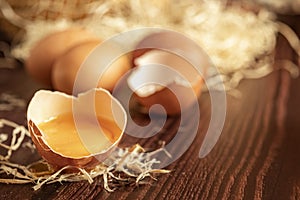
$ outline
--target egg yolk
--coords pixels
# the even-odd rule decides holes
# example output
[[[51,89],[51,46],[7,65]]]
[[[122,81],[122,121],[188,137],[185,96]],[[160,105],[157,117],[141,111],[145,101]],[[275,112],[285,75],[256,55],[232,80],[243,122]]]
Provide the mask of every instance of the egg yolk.
[[[38,126],[41,131],[42,131],[44,139],[50,148],[54,151],[62,155],[67,157],[78,158],[101,152],[109,147],[119,138],[121,134],[121,130],[115,122],[111,120],[106,119],[102,117],[97,117],[98,125],[92,122],[91,118],[87,117],[80,117],[80,121],[75,121],[72,113],[67,113],[61,114],[51,119],[41,123]]]

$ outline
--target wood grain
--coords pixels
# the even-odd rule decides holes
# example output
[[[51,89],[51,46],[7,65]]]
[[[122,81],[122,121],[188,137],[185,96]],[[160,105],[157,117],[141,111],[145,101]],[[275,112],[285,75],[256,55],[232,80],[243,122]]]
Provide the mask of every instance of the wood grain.
[[[166,168],[173,170],[170,174],[157,176],[158,180],[138,187],[130,186],[125,186],[113,193],[105,192],[102,180],[98,179],[92,184],[84,182],[56,184],[48,185],[35,192],[31,189],[32,185],[10,185],[0,184],[0,199],[58,199],[62,200],[81,199],[209,199],[300,199],[300,122],[299,118],[300,112],[300,78],[292,79],[289,73],[284,70],[278,70],[263,78],[255,80],[244,80],[238,88],[242,95],[240,99],[227,95],[227,114],[224,128],[221,136],[217,144],[211,153],[202,160],[198,156],[200,147],[203,139],[203,135],[207,129],[210,121],[210,101],[208,93],[204,93],[199,100],[201,115],[198,134],[190,147],[178,160]],[[42,87],[35,83],[27,76],[22,67],[12,70],[0,69],[0,93],[7,92],[18,95],[28,102],[35,91]],[[158,146],[160,140],[169,141],[176,132],[180,121],[178,117],[173,117],[168,119],[166,124],[159,134],[149,139],[138,139],[128,136],[123,139],[122,145],[126,146],[138,142],[147,148],[154,148]],[[0,112],[0,118],[4,117],[26,125],[26,108],[10,112]],[[284,39],[280,37],[279,39],[276,57],[295,59],[291,50]],[[29,152],[18,152],[14,160],[23,163],[28,163],[38,158],[37,154],[33,155]],[[136,114],[135,118],[142,124],[148,121],[147,116]]]

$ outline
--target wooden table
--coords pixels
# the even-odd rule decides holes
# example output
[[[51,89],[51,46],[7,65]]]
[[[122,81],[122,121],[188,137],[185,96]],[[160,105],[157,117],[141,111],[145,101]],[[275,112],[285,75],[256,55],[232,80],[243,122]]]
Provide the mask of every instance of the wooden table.
[[[110,193],[104,190],[102,179],[97,179],[92,185],[85,181],[73,183],[67,183],[47,185],[37,191],[33,191],[31,184],[21,185],[12,185],[0,184],[0,199],[271,199],[300,199],[300,105],[300,78],[293,79],[286,70],[275,70],[272,74],[260,79],[242,81],[238,88],[242,95],[240,99],[227,94],[227,112],[225,124],[222,134],[214,149],[207,157],[200,159],[198,155],[202,139],[201,133],[206,131],[209,123],[210,115],[210,102],[208,93],[204,93],[199,100],[201,114],[199,132],[189,149],[178,160],[166,168],[173,171],[168,174],[159,175],[157,181],[152,181],[146,185],[119,188],[116,192]],[[36,90],[42,88],[27,75],[22,66],[14,69],[0,69],[0,93],[7,93],[14,94],[28,102]],[[0,111],[0,118],[6,118],[17,122],[26,126],[26,108],[19,108],[12,111]],[[277,52],[277,58],[288,58],[296,61],[296,57],[284,39],[279,36]],[[20,151],[15,155],[14,160],[23,163],[28,163],[39,158],[38,154],[27,151]],[[144,147],[150,147],[162,140],[168,140],[169,134],[160,134],[159,138],[139,141]],[[169,118],[166,127],[162,132],[168,133],[172,131],[178,122],[178,118]],[[282,17],[295,27],[299,18]],[[123,143],[134,143],[135,140],[126,136]]]

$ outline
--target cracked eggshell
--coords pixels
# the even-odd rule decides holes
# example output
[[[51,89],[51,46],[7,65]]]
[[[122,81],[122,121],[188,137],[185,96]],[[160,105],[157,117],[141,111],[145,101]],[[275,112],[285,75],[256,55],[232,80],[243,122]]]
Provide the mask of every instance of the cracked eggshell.
[[[146,108],[149,109],[155,104],[159,104],[164,107],[165,111],[170,115],[174,115],[179,114],[196,102],[201,93],[201,89],[203,84],[203,78],[195,68],[186,60],[178,55],[168,52],[160,50],[154,50],[152,49],[140,55],[134,60],[135,68],[127,80],[128,85],[134,93],[136,100]],[[163,112],[159,107],[153,107],[153,112],[160,114]],[[205,64],[206,60],[203,64]]]
[[[135,49],[132,54],[132,63],[135,68],[133,72],[128,79],[128,85],[133,91],[137,101],[145,107],[147,112],[153,104],[160,104],[164,107],[167,114],[172,115],[180,114],[194,103],[200,95],[207,69],[211,66],[211,62],[207,54],[194,42],[190,39],[178,33],[171,31],[158,31],[160,32],[151,33],[138,42]],[[167,66],[178,73],[166,72],[166,70],[153,67],[154,62],[158,66]],[[197,70],[189,61],[179,55],[186,55],[198,68]],[[150,109],[159,114],[163,111],[157,107],[154,107]],[[157,83],[155,84],[148,84],[151,79]],[[151,69],[147,69],[147,66],[151,66]],[[201,74],[197,71],[200,70]]]
[[[106,159],[118,144],[124,132],[127,121],[127,116],[125,111],[119,102],[106,90],[99,88],[97,88],[78,95],[78,97],[74,97],[60,92],[54,92],[46,90],[37,91],[29,104],[27,114],[28,126],[31,137],[39,153],[54,169],[59,169],[66,166],[73,166],[87,169],[91,169],[98,164]],[[104,118],[113,121],[118,127],[120,131],[119,133],[112,132],[116,137],[114,141],[110,141],[109,145],[102,149],[96,152],[92,152],[88,155],[79,157],[77,156],[67,156],[52,147],[48,144],[48,135],[41,131],[39,125],[44,122],[46,122],[62,114],[70,112],[73,114],[75,120],[83,118],[81,117],[90,116],[89,120],[96,119],[95,116]],[[88,141],[84,145],[99,145],[101,144],[94,141],[99,141],[98,138],[103,138],[104,133],[100,131],[98,135],[81,135],[83,142]],[[75,121],[77,130],[81,131],[80,126],[80,121]],[[65,131],[63,131],[56,134],[64,134]],[[101,127],[96,121],[95,125]]]

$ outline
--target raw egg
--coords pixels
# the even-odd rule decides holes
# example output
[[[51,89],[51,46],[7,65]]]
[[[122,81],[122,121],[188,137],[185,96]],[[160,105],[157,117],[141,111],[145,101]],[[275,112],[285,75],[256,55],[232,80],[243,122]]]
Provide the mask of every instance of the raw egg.
[[[81,28],[73,27],[75,28],[70,28],[65,30],[52,33],[43,38],[37,42],[31,50],[28,58],[26,59],[25,64],[26,69],[31,76],[36,80],[41,83],[47,86],[51,86],[51,71],[55,60],[63,54],[70,48],[79,44],[85,42],[96,39],[94,38],[98,38],[85,29]]]
[[[91,169],[96,165],[105,160],[113,149],[117,146],[124,132],[127,120],[126,112],[118,101],[106,90],[99,88],[90,90],[75,97],[59,92],[54,92],[43,90],[36,92],[29,105],[27,115],[29,131],[39,153],[54,169],[59,169],[66,166],[73,166],[87,169]]]
[[[86,42],[72,48],[56,60],[53,67],[52,76],[52,81],[54,89],[70,94],[72,94],[74,83],[76,79],[79,70],[83,63],[88,57],[89,54],[99,45],[101,45],[101,40],[95,40],[93,41]],[[114,60],[108,67],[101,77],[96,83],[95,87],[100,87],[108,90],[112,92],[116,83],[131,67],[131,60],[129,54],[124,54]],[[94,85],[89,83],[93,80],[90,78],[96,75],[94,74],[98,71],[97,67],[101,67],[100,64],[102,62],[96,59],[96,60],[92,62],[96,62],[96,66],[96,67],[84,74],[85,78],[83,85]],[[118,51],[120,47],[116,44],[110,44],[110,53]],[[83,88],[81,92],[91,88]],[[98,61],[99,65],[97,65]]]

